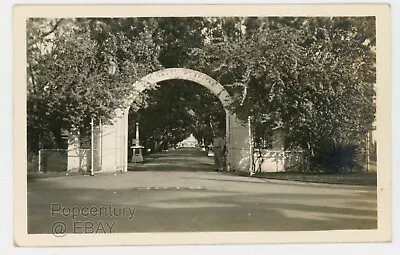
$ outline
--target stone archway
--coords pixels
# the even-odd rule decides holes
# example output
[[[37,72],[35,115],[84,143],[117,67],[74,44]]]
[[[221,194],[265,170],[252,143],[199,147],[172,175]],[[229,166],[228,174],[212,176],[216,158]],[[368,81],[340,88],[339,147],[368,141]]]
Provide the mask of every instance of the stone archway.
[[[228,154],[227,155],[227,167],[229,171],[231,169],[236,170],[244,170],[249,167],[249,144],[248,140],[249,136],[248,127],[242,124],[237,120],[235,115],[228,110],[228,106],[232,103],[232,98],[223,86],[214,79],[203,73],[191,69],[179,68],[169,68],[154,72],[144,77],[134,84],[134,89],[140,92],[152,85],[162,81],[177,79],[191,81],[203,86],[213,93],[219,99],[223,106],[226,113],[226,138]],[[126,119],[129,111],[129,107],[124,112]],[[125,148],[128,148],[128,144],[126,144]]]
[[[249,129],[247,125],[240,122],[235,115],[228,110],[228,106],[232,103],[232,98],[222,85],[208,75],[194,70],[182,68],[169,68],[150,73],[132,85],[135,91],[140,92],[159,82],[169,80],[178,79],[191,81],[203,86],[216,95],[221,102],[226,112],[226,125],[227,159],[227,166],[228,170],[243,171],[249,171],[251,159],[249,140]],[[123,110],[118,110],[116,118],[113,120],[113,124],[101,127],[95,139],[95,143],[99,149],[97,154],[101,161],[101,171],[127,171],[128,163],[128,119],[129,107]],[[132,93],[129,99],[129,106],[133,101],[136,93]]]

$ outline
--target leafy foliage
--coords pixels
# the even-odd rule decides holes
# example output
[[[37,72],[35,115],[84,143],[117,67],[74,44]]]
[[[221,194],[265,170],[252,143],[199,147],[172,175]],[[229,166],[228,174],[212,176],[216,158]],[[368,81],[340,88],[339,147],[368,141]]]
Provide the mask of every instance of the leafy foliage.
[[[134,139],[134,123],[139,120],[142,140],[141,142],[146,148],[150,148],[154,151],[167,148],[175,145],[192,134],[200,141],[204,140],[205,144],[210,144],[217,129],[223,129],[225,124],[225,112],[220,101],[206,89],[202,87],[187,81],[177,80],[163,81],[158,88],[148,90],[143,93],[143,99],[140,105],[139,105],[130,112],[130,137]]]
[[[315,155],[311,158],[314,168],[318,168],[316,170],[322,171],[331,174],[345,173],[351,171],[358,171],[362,170],[362,166],[357,162],[357,157],[358,151],[356,145],[346,144],[342,144],[328,143],[322,145]]]
[[[158,65],[158,51],[150,35],[143,32],[139,33],[134,37],[128,37],[123,33],[111,30],[110,26],[99,21],[88,19],[82,20],[67,20],[57,21],[58,27],[51,29],[52,33],[40,33],[36,36],[34,30],[37,20],[28,20],[27,30],[28,34],[28,127],[31,139],[36,140],[39,133],[51,132],[55,137],[56,147],[61,147],[61,130],[79,129],[83,135],[87,132],[92,116],[97,122],[101,119],[107,121],[113,117],[116,109],[126,107],[126,99],[131,91],[133,81],[154,70]],[[115,68],[114,73],[110,73],[109,68]]]
[[[238,26],[231,26],[235,33],[231,32],[234,36],[217,37],[204,47],[192,50],[192,66],[209,73],[223,84],[236,98],[233,107],[238,116],[245,121],[248,115],[252,117],[253,131],[282,129],[286,134],[286,148],[300,148],[314,155],[324,141],[329,140],[335,143],[361,144],[375,117],[374,89],[375,77],[374,26],[375,22],[373,18],[300,18],[247,18],[237,21]],[[264,139],[271,139],[271,132],[257,132],[256,137]]]
[[[163,18],[43,19],[31,19],[27,20],[28,78],[28,139],[37,144],[38,134],[48,137],[53,136],[58,147],[61,143],[59,130],[74,128],[86,130],[91,117],[106,121],[112,118],[115,110],[126,106],[126,98],[131,92],[131,84],[152,71],[167,67],[184,67],[200,71],[219,81],[235,99],[231,108],[244,122],[250,115],[257,147],[264,147],[270,142],[275,129],[284,132],[286,149],[301,148],[319,165],[330,166],[320,162],[321,155],[331,155],[327,151],[352,151],[338,146],[342,144],[359,147],[362,143],[375,118],[375,21],[374,17],[200,17]],[[192,133],[199,138],[211,139],[213,128],[224,120],[224,112],[217,99],[203,89],[183,81],[168,81],[158,89],[146,92],[143,109],[133,108],[132,119],[139,119],[148,144],[174,143]],[[109,69],[112,65],[116,68],[115,74],[110,75]],[[334,146],[328,150],[322,148],[322,143]]]

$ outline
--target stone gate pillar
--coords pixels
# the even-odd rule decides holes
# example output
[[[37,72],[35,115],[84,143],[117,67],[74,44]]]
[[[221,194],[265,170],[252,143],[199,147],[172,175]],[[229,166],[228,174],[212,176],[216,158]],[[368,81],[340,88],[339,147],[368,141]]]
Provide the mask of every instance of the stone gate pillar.
[[[249,131],[247,123],[244,123],[237,118],[235,114],[229,114],[229,118],[228,122],[229,128],[229,136],[227,132],[227,143],[229,154],[229,159],[230,170],[236,171],[249,172],[250,168],[250,160]]]
[[[67,171],[80,171],[81,165],[81,158],[80,147],[79,132],[75,130],[68,132],[68,147],[67,158],[68,156],[67,163]]]

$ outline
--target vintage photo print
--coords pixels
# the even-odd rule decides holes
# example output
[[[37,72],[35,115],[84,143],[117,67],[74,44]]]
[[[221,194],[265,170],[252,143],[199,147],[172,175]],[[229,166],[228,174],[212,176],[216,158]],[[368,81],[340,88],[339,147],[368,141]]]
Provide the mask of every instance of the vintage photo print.
[[[30,5],[14,6],[14,239],[17,246],[161,245],[166,244],[248,244],[271,243],[372,242],[391,241],[390,49],[390,6],[385,4],[347,5]]]

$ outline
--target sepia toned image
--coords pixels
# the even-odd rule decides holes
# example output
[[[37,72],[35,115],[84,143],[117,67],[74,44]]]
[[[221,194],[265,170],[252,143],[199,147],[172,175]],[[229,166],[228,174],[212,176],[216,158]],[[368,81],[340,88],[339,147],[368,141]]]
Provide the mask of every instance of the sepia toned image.
[[[16,76],[15,95],[24,103],[17,106],[14,120],[26,135],[19,133],[13,142],[23,144],[26,151],[16,161],[16,205],[16,237],[21,245],[65,245],[231,243],[296,242],[341,241],[386,241],[390,240],[390,144],[390,100],[384,98],[390,95],[389,73],[383,66],[388,65],[388,7],[383,5],[356,7],[338,9],[325,7],[285,9],[254,5],[241,12],[240,7],[202,6],[203,12],[190,5],[175,9],[164,6],[157,12],[154,7],[120,7],[121,14],[117,15],[116,8],[100,8],[74,14],[72,7],[65,8],[67,15],[53,15],[65,7],[49,7],[41,10],[31,7],[17,7],[15,27],[17,34],[15,72]]]

